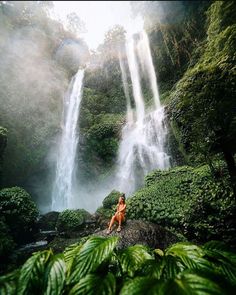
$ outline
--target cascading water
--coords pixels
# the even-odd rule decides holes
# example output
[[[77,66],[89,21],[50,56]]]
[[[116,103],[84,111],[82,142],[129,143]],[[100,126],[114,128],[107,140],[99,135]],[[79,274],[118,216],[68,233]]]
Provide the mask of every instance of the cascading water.
[[[126,47],[126,52],[132,85],[133,93],[136,109],[136,119],[132,116],[127,116],[127,121],[122,131],[122,140],[120,144],[118,158],[118,164],[116,174],[116,186],[120,191],[125,192],[128,196],[132,193],[142,184],[144,176],[153,169],[167,169],[169,166],[169,157],[166,153],[164,148],[167,131],[164,121],[164,110],[160,103],[159,94],[149,43],[148,36],[144,30],[139,35],[139,39],[136,45],[133,36],[128,40]],[[145,108],[145,104],[142,92],[141,81],[140,66],[144,75],[147,75],[152,93],[154,102],[154,110],[148,112]],[[124,65],[121,68],[123,84],[127,101],[127,113],[130,108],[130,103],[128,106],[127,91],[127,76],[125,72]],[[121,65],[121,57],[120,62]]]
[[[74,184],[75,159],[76,155],[76,151],[79,138],[77,131],[77,125],[79,114],[80,104],[82,97],[84,70],[79,69],[77,73],[72,79],[70,83],[68,91],[64,99],[63,119],[62,126],[62,134],[57,157],[55,183],[54,181],[52,196],[52,204],[51,209],[54,211],[61,211],[67,208],[72,208],[75,203]]]

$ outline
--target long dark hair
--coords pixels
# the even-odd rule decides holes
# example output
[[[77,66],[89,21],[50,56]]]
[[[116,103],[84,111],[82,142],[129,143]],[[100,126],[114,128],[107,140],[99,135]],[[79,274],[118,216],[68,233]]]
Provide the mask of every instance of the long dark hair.
[[[122,194],[121,197],[123,199],[124,205],[126,200],[125,194]]]

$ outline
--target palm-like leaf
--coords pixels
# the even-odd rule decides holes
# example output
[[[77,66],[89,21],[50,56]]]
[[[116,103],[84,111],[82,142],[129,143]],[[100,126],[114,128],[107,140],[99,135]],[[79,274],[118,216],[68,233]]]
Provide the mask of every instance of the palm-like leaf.
[[[193,272],[187,271],[186,272],[182,272],[178,277],[168,280],[164,285],[163,284],[160,290],[160,295],[191,295],[222,295],[226,294],[223,289],[221,289],[219,285],[213,281],[207,278]]]
[[[67,272],[67,277],[69,277],[74,265],[76,264],[76,258],[78,257],[80,250],[82,246],[82,244],[72,244],[65,249],[63,253],[64,253],[64,259],[66,264]]]
[[[126,282],[122,288],[120,294],[121,295],[144,295],[142,294],[151,295],[159,295],[160,293],[160,291],[159,291],[161,288],[163,283],[162,283],[156,279],[147,277],[137,277],[133,279]]]
[[[60,254],[55,256],[54,257],[52,261],[51,260],[45,272],[46,290],[44,293],[46,295],[60,295],[62,292],[64,286],[65,280],[66,266],[63,255]]]
[[[127,273],[130,277],[134,276],[135,272],[140,269],[141,269],[144,264],[149,260],[154,260],[154,257],[151,256],[148,251],[146,246],[141,245],[136,245],[127,248],[120,253],[119,257],[120,263],[122,270],[123,273]]]
[[[180,260],[184,267],[188,269],[201,269],[210,270],[213,268],[212,267],[211,263],[204,258],[205,253],[204,252],[201,248],[196,245],[189,243],[177,243],[168,248],[165,254],[166,256],[170,255]]]
[[[227,278],[231,283],[231,284],[236,285],[236,254],[231,252],[227,251],[228,250],[225,244],[221,242],[215,241],[210,241],[203,246],[203,249],[206,255],[212,262],[214,266],[215,270]]]
[[[112,273],[108,273],[105,277],[102,277],[98,275],[94,274],[89,274],[87,275],[83,278],[73,287],[69,293],[69,295],[111,295],[115,294],[116,290],[116,280],[113,274]]]
[[[70,283],[76,283],[83,277],[89,273],[95,271],[101,263],[109,257],[113,251],[118,241],[117,237],[106,238],[100,237],[92,237],[84,244],[83,244],[80,250],[76,259],[76,267],[74,267],[70,277]]]
[[[26,261],[22,267],[20,273],[17,286],[17,294],[19,295],[28,294],[32,287],[38,288],[42,287],[42,283],[45,269],[46,268],[46,264],[49,259],[52,255],[52,253],[50,250],[48,251],[37,252]]]
[[[3,295],[11,295],[16,294],[16,285],[17,279],[19,275],[19,271],[17,270],[7,275],[3,276],[0,277],[0,294]]]

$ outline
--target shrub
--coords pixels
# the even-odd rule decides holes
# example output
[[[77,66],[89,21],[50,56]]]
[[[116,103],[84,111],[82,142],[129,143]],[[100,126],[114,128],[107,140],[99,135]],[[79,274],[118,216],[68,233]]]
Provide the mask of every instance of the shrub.
[[[9,228],[2,218],[0,220],[0,258],[1,262],[9,255],[14,248],[15,246],[15,244],[12,237],[9,232],[10,232]]]
[[[117,205],[119,198],[119,197],[123,194],[115,190],[113,190],[109,195],[104,198],[103,203],[103,207],[106,209],[110,209],[113,207],[111,206]]]
[[[91,216],[90,215],[86,210],[82,209],[72,210],[69,209],[62,211],[59,215],[56,226],[59,231],[76,231],[82,228],[86,220],[87,219]]]
[[[155,171],[146,176],[145,181],[146,186],[134,194],[127,202],[127,212],[130,219],[142,219],[161,224],[162,226],[173,227],[183,234],[189,239],[200,241],[205,241],[211,239],[218,239],[222,238],[233,244],[236,231],[236,225],[233,218],[235,211],[235,204],[232,191],[229,184],[229,180],[227,174],[217,179],[212,176],[207,165],[195,168],[184,166],[171,169],[167,171]]]
[[[6,223],[10,230],[10,233],[16,243],[23,243],[31,239],[35,225],[36,220],[38,215],[38,211],[35,204],[32,200],[29,194],[23,189],[19,187],[14,187],[10,188],[5,188],[0,191],[0,213],[5,219]]]

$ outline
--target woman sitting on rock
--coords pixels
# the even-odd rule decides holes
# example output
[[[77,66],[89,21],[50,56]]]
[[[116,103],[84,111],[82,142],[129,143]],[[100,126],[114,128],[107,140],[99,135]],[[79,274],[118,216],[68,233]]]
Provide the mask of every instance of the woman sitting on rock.
[[[112,229],[112,227],[115,221],[119,222],[118,223],[117,233],[121,231],[121,224],[125,219],[126,204],[125,203],[125,194],[123,194],[119,199],[117,206],[117,209],[115,214],[111,219],[107,232],[107,234],[111,233]]]

